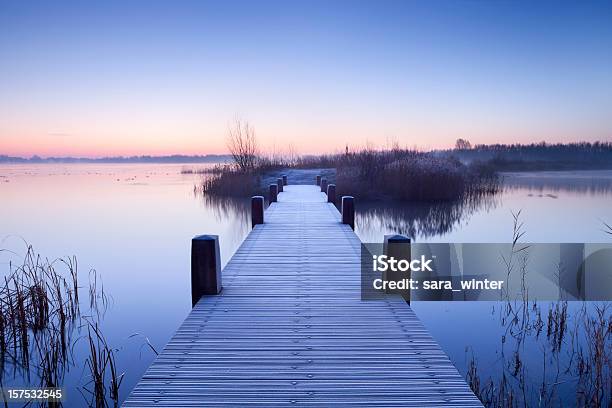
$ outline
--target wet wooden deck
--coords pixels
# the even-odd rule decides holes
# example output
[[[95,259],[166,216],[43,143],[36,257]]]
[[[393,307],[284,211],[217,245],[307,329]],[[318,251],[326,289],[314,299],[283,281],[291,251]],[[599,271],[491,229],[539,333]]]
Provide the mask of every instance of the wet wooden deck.
[[[317,186],[288,185],[265,213],[265,224],[255,226],[223,271],[223,290],[220,296],[203,296],[124,403],[124,407],[244,407],[356,406],[379,407],[478,407],[482,406],[447,357],[406,303],[398,296],[382,301],[360,301],[360,240],[349,227],[340,223],[340,215]]]

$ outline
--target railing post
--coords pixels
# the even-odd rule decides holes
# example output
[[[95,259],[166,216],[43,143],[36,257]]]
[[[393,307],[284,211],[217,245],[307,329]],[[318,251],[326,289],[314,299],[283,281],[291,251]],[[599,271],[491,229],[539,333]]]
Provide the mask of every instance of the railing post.
[[[384,254],[389,257],[393,257],[398,261],[402,259],[406,260],[410,263],[411,259],[411,239],[403,235],[385,235],[384,240]],[[406,272],[396,271],[388,271],[383,273],[383,280],[398,281],[405,279],[411,279],[411,273],[408,269],[407,276],[403,275]],[[403,297],[406,302],[410,303],[410,290],[409,288],[405,290],[391,290],[387,289],[385,293],[398,293]]]
[[[277,178],[277,183],[278,193],[283,192],[283,179],[281,178]]]
[[[192,308],[203,295],[216,295],[220,293],[222,289],[222,281],[220,255],[218,235],[201,235],[193,238],[191,248],[191,278]]]
[[[321,181],[321,192],[327,193],[327,190],[328,182],[326,178],[323,178]]]
[[[282,175],[283,185],[287,185],[288,183],[287,175]]]
[[[252,196],[251,209],[252,227],[254,227],[258,224],[264,224],[264,196]]]
[[[355,223],[354,220],[355,216],[354,201],[354,196],[342,196],[342,207],[341,205],[342,212],[342,223],[347,224],[354,230]]]
[[[321,182],[321,175],[317,175],[316,178],[316,185],[319,186],[320,186]]]
[[[269,187],[269,201],[270,203],[274,202],[277,202],[277,198],[278,188],[277,184],[270,184]]]
[[[335,204],[336,200],[336,185],[334,184],[329,184],[327,188],[327,201]]]

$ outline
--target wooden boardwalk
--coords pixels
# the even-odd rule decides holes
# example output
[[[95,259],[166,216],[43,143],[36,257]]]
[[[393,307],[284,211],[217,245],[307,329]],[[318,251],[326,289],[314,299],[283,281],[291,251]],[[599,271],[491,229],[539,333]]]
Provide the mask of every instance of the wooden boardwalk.
[[[223,290],[221,295],[202,297],[187,318],[124,403],[124,407],[244,407],[356,406],[371,407],[478,407],[482,406],[447,357],[409,307],[399,296],[380,301],[360,301],[360,241],[348,225],[341,224],[339,213],[317,186],[288,185],[265,213],[265,224],[256,226],[223,270]]]

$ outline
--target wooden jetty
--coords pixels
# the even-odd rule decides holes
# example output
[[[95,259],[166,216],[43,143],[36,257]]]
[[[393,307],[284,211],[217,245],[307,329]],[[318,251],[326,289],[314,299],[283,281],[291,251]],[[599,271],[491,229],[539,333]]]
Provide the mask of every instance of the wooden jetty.
[[[336,406],[359,407],[483,407],[462,377],[404,300],[398,295],[379,301],[360,301],[360,240],[351,228],[349,218],[342,224],[342,216],[317,185],[284,185],[274,191],[275,199],[266,210],[263,224],[257,223],[222,272],[222,292],[218,295],[201,296],[184,322],[124,402],[123,407],[331,407]]]

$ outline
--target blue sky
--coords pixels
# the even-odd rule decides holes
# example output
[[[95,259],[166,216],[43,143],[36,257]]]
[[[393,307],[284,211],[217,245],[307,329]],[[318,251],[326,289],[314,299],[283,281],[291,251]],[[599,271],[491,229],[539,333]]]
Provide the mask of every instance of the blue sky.
[[[404,145],[428,148],[451,146],[459,136],[476,143],[589,140],[612,140],[612,2],[476,2],[468,1],[388,2],[200,2],[0,2],[0,154],[77,155],[199,153],[223,153],[228,122],[238,115],[254,124],[262,149],[281,151],[318,152],[342,149],[344,145],[385,144],[395,140]]]

